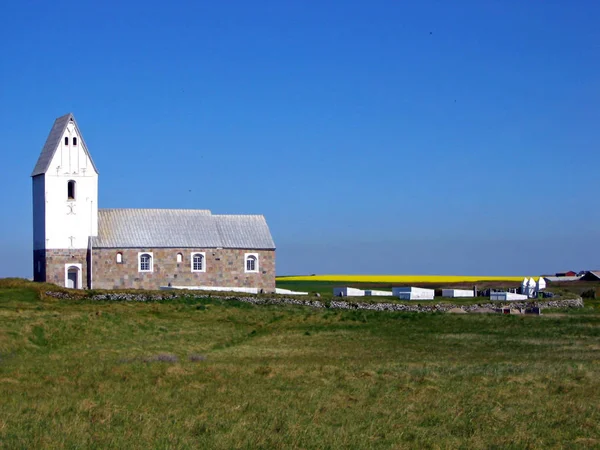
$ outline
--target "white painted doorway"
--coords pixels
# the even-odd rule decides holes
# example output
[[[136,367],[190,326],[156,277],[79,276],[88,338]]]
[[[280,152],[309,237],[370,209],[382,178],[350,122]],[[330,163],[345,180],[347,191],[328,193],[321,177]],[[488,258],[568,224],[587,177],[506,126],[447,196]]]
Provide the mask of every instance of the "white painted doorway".
[[[65,264],[65,287],[73,289],[82,289],[82,264]]]
[[[68,288],[77,289],[78,287],[77,283],[78,277],[78,269],[76,268],[69,268],[68,271],[67,286]]]

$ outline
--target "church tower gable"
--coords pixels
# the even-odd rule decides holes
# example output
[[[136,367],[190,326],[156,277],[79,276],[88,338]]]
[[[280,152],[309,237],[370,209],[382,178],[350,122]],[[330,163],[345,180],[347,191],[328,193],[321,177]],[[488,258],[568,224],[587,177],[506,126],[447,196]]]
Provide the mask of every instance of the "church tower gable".
[[[38,159],[31,176],[33,177],[45,174],[49,171],[54,170],[61,173],[74,173],[92,171],[97,175],[98,173],[73,114],[69,113],[56,119]]]

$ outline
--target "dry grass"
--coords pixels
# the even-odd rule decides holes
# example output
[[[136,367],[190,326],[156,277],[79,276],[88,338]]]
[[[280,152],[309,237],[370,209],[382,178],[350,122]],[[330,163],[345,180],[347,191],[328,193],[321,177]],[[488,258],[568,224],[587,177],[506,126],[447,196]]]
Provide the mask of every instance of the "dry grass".
[[[0,289],[0,448],[485,448],[597,448],[600,425],[598,382],[599,378],[600,315],[596,309],[557,317],[531,317],[337,311],[315,311],[304,308],[256,307],[215,298],[139,304],[42,299],[28,283]]]

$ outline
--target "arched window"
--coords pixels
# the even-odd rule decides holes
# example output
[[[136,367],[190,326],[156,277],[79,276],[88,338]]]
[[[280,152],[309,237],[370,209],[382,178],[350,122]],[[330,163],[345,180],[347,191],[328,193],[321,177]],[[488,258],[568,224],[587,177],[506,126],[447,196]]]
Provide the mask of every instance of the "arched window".
[[[77,144],[77,137],[73,137],[73,145],[76,146]]]
[[[153,270],[152,253],[140,253],[138,254],[139,262],[139,272],[152,272]]]
[[[245,254],[245,272],[258,272],[259,268],[258,259],[258,254],[253,253],[251,254]]]
[[[246,271],[250,272],[256,270],[256,258],[253,256],[249,256],[246,261]]]
[[[65,135],[64,141],[64,145],[68,146],[69,144],[69,138],[66,136]]]
[[[68,200],[75,200],[76,190],[76,182],[73,180],[69,180],[68,183]]]
[[[116,261],[119,265],[120,264],[123,262],[122,253],[120,252],[118,252],[116,256]]]
[[[204,272],[206,271],[205,260],[205,253],[193,253],[191,256],[191,271],[194,272]]]
[[[176,259],[177,263],[181,263],[183,259],[183,257],[182,253],[177,253],[177,255]]]

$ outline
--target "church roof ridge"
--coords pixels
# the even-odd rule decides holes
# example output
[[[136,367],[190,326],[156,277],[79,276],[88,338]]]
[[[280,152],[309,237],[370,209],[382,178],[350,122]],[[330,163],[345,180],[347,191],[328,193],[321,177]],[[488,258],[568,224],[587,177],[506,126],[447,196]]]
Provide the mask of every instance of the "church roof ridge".
[[[212,215],[211,211],[207,209],[201,209],[179,208],[99,208],[99,211],[127,211],[152,212],[179,212],[183,213],[187,212],[192,213],[204,213],[208,215]]]
[[[44,174],[47,172],[54,156],[57,150],[61,139],[69,122],[72,121],[74,124],[80,139],[81,145],[90,161],[97,174],[98,171],[88,150],[83,135],[80,130],[73,114],[74,113],[68,113],[57,118],[52,127],[44,145],[31,175],[33,177]]]
[[[212,214],[213,217],[264,217],[264,215],[262,214]]]
[[[142,212],[155,212],[159,213],[162,212],[185,213],[204,213],[213,217],[218,218],[222,217],[227,218],[264,218],[264,214],[213,214],[211,210],[207,209],[178,208],[130,208],[126,207],[124,208],[98,208],[99,211],[119,211]]]

